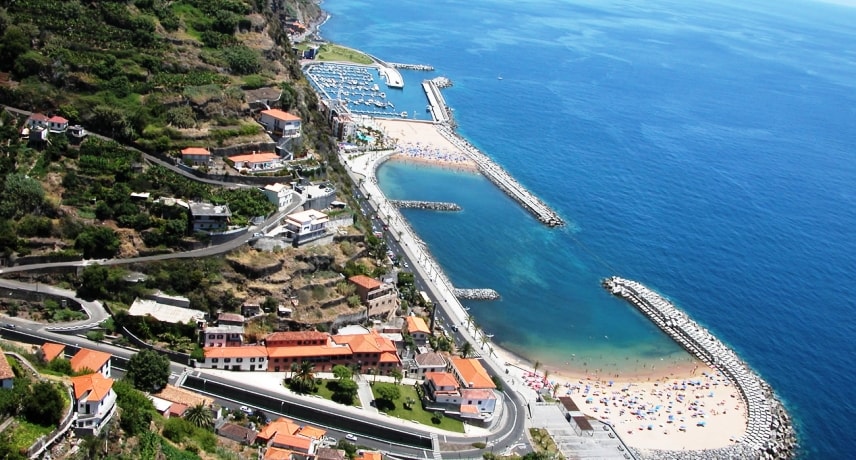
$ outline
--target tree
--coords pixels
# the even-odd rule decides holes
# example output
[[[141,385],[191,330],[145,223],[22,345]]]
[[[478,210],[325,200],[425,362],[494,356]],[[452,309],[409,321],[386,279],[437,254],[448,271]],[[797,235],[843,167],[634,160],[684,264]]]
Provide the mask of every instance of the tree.
[[[298,367],[295,374],[292,379],[298,392],[305,393],[312,391],[314,388],[315,383],[314,368],[314,364],[308,361],[302,361]]]
[[[45,193],[40,183],[34,179],[22,174],[10,174],[6,176],[2,193],[0,193],[0,216],[14,219],[24,215],[38,213],[44,202]]]
[[[55,384],[48,382],[38,382],[33,385],[30,393],[23,402],[23,414],[28,421],[43,425],[49,425],[58,424],[62,415],[65,405],[62,395],[60,391]]]
[[[188,409],[184,415],[185,420],[197,427],[202,428],[209,428],[213,426],[213,419],[211,411],[201,403],[188,408]]]
[[[161,389],[167,384],[170,373],[170,362],[167,357],[153,350],[143,350],[133,355],[129,361],[126,376],[132,383],[134,387],[142,391],[155,391]]]
[[[394,370],[390,371],[390,375],[394,378],[396,385],[400,385],[403,378],[403,375],[401,371],[397,369],[392,369]]]
[[[391,405],[394,401],[400,397],[400,390],[398,386],[393,384],[387,383],[380,383],[375,385],[374,389],[377,399],[383,400]]]
[[[332,372],[336,378],[340,381],[351,380],[353,376],[353,372],[349,367],[342,365],[335,365],[332,370]]]
[[[466,358],[470,356],[473,352],[473,348],[471,343],[468,341],[462,345],[459,351],[459,353],[462,358]]]
[[[343,404],[352,405],[355,397],[357,396],[358,386],[356,382],[350,379],[345,379],[334,382],[330,382],[331,385],[334,385],[332,399],[334,401]]]
[[[83,252],[84,257],[93,259],[104,258],[109,258],[115,255],[119,249],[120,241],[115,232],[110,227],[88,227],[79,234],[75,240],[75,247]]]
[[[536,360],[533,366],[533,373],[537,375],[537,373],[538,369],[541,365],[540,361],[538,361]]]

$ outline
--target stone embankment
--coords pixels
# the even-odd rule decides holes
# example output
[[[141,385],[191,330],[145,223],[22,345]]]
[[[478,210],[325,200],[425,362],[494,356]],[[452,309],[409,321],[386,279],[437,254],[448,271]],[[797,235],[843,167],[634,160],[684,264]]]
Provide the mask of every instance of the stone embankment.
[[[492,289],[461,289],[457,288],[453,291],[456,298],[464,300],[497,300],[501,297],[498,292]]]
[[[422,85],[423,89],[429,102],[428,109],[431,113],[434,121],[443,124],[451,122],[452,118],[451,112],[444,99],[437,84],[432,80],[423,80]]]
[[[463,209],[458,204],[450,202],[417,201],[399,200],[389,200],[389,203],[400,208],[421,209],[425,210],[448,211],[460,211]]]
[[[448,78],[444,76],[440,76],[432,79],[432,80],[437,87],[441,89],[446,88],[453,86],[453,85],[452,81]]]
[[[795,433],[790,418],[768,384],[759,376],[729,348],[664,298],[638,282],[613,277],[603,281],[604,287],[614,294],[628,300],[660,328],[696,357],[721,373],[734,384],[747,407],[748,421],[746,432],[737,440],[738,444],[718,449],[687,452],[665,451],[640,451],[644,458],[671,459],[721,459],[730,458],[789,459],[794,457],[797,444]]]
[[[460,137],[447,126],[439,126],[438,131],[448,140],[463,150],[466,155],[476,163],[480,171],[490,180],[502,190],[532,213],[543,223],[551,227],[561,226],[565,223],[556,213],[519,183],[507,172],[475,147]]]
[[[426,71],[433,71],[434,67],[429,65],[417,64],[396,63],[388,62],[387,65],[394,68],[401,69],[411,70]]]

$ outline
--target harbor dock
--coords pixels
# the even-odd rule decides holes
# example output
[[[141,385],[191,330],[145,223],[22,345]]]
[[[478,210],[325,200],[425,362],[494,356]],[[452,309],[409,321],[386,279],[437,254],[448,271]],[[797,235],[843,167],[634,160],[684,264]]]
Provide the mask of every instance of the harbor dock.
[[[712,451],[705,451],[707,458],[750,458],[781,459],[792,458],[796,447],[796,437],[788,415],[768,384],[738,357],[736,353],[660,295],[637,282],[616,277],[612,277],[603,281],[603,286],[613,294],[627,300],[661,329],[689,352],[727,378],[735,387],[747,406],[748,422],[744,435],[737,440],[737,444]],[[651,458],[683,458],[679,453],[662,451],[653,453]]]
[[[436,83],[432,80],[423,80],[422,85],[423,89],[429,102],[428,109],[431,112],[433,120],[438,123],[444,124],[451,121],[451,116],[450,111]]]
[[[455,203],[447,202],[419,201],[401,200],[389,200],[389,203],[399,208],[420,209],[426,210],[447,211],[458,211],[462,210],[461,206]]]
[[[510,174],[471,144],[459,136],[448,126],[438,126],[438,130],[445,138],[458,147],[471,159],[476,163],[480,171],[490,180],[508,195],[527,209],[541,222],[551,227],[563,226],[564,222],[559,215],[515,180]]]

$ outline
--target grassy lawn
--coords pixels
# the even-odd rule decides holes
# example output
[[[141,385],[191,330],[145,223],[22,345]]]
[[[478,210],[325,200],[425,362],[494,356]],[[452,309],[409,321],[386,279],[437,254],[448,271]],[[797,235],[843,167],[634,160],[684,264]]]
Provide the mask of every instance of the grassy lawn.
[[[400,397],[395,401],[392,408],[383,408],[385,413],[392,416],[406,420],[411,420],[424,425],[435,426],[448,431],[457,432],[464,432],[463,423],[459,420],[444,416],[439,425],[432,422],[433,412],[423,410],[421,402],[415,388],[411,386],[399,385],[400,393]],[[416,402],[408,409],[404,407],[404,402],[406,402],[408,397]],[[373,395],[377,398],[376,394]]]
[[[13,426],[11,437],[11,441],[12,447],[16,450],[27,449],[41,436],[49,434],[55,427],[49,426],[47,427],[31,423],[22,419],[17,419]]]
[[[352,49],[330,44],[325,44],[319,49],[319,53],[316,59],[322,61],[345,61],[360,64],[371,64],[373,63],[372,59],[365,54]]]

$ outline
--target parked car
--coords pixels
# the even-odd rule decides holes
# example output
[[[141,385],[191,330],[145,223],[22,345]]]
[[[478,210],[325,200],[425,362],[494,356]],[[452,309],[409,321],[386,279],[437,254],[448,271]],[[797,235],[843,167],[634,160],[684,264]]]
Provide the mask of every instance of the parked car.
[[[357,441],[357,437],[355,435],[348,433],[350,434],[346,434],[345,438],[353,442],[355,442]]]

